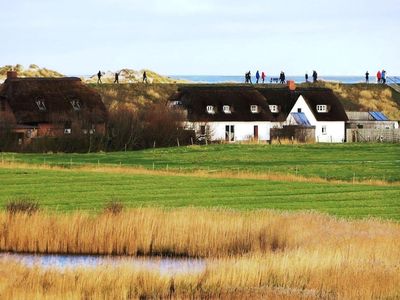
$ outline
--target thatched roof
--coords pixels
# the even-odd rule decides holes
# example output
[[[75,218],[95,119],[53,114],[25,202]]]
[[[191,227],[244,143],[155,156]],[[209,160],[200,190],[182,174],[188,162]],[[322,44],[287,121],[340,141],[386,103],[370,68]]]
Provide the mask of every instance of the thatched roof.
[[[273,122],[284,122],[301,94],[304,98],[314,115],[317,121],[347,121],[348,119],[344,108],[340,100],[336,96],[331,89],[323,88],[298,88],[294,91],[284,88],[259,88],[258,90],[266,99],[269,105],[278,105],[280,109],[278,114],[273,114]],[[330,108],[329,112],[325,113],[317,113],[317,105],[328,105]]]
[[[182,102],[182,106],[188,111],[188,120],[192,122],[207,122],[230,121],[269,121],[272,117],[268,104],[263,96],[255,89],[251,87],[239,86],[187,86],[180,88],[178,94],[174,96],[171,100],[178,100]],[[212,106],[216,109],[214,114],[209,114],[206,110],[206,106]],[[257,105],[258,109],[258,113],[251,113],[251,105]],[[231,113],[224,113],[223,106],[229,106],[231,109]]]
[[[0,98],[7,101],[19,124],[50,123],[58,116],[62,115],[65,119],[78,117],[94,124],[104,123],[107,119],[107,110],[101,99],[101,96],[95,91],[83,84],[79,78],[70,77],[66,78],[8,78],[0,88]]]

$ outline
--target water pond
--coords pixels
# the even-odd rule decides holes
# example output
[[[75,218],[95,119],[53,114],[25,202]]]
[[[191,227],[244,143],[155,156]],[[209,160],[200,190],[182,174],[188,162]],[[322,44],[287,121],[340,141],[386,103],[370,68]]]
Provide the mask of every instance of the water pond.
[[[78,268],[94,268],[100,266],[113,266],[117,267],[122,265],[127,266],[131,266],[136,269],[140,269],[156,271],[163,275],[195,274],[203,272],[206,267],[206,262],[201,259],[189,259],[153,257],[123,257],[71,255],[38,255],[26,254],[0,253],[0,261],[9,260],[16,261],[30,267],[37,266],[47,269],[55,269],[64,270]]]

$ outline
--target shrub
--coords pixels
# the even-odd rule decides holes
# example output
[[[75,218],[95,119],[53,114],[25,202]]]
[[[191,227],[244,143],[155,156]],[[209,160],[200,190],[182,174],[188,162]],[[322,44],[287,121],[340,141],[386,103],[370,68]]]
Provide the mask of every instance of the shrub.
[[[25,213],[31,215],[35,213],[39,210],[39,205],[37,202],[30,199],[16,199],[18,200],[13,200],[8,202],[5,207],[6,211],[12,214],[21,213]]]
[[[112,202],[107,203],[104,209],[104,212],[110,214],[116,215],[121,213],[123,210],[124,209],[124,205],[120,202],[115,200],[110,201]]]

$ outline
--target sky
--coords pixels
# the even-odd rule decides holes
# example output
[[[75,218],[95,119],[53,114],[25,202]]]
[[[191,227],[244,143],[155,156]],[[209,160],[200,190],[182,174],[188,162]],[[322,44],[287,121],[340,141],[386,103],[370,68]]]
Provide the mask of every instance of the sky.
[[[320,75],[363,75],[367,70],[372,74],[383,68],[390,74],[400,74],[400,0],[284,0],[255,0],[251,1],[235,0],[57,0],[0,0],[1,16],[0,36],[2,40],[0,48],[0,65],[21,64],[27,66],[32,63],[55,70],[67,75],[88,75],[110,70],[115,71],[123,68],[150,69],[165,75],[240,75],[249,70],[259,70],[271,74],[277,74],[282,70],[291,75],[301,75],[316,69]]]

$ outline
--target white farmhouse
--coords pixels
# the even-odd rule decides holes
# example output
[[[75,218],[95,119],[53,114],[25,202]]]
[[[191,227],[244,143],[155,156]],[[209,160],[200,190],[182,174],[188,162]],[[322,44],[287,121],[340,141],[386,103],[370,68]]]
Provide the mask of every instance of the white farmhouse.
[[[186,129],[191,129],[195,131],[197,137],[201,139],[208,139],[214,141],[219,140],[229,142],[245,141],[249,140],[264,141],[270,140],[270,132],[272,116],[265,98],[255,89],[250,86],[193,86],[181,87],[178,94],[170,99],[170,106],[179,107],[185,111],[187,118]]]
[[[316,142],[335,143],[341,143],[345,141],[345,124],[348,119],[343,106],[339,99],[335,96],[332,90],[324,88],[307,88],[291,90],[287,89],[271,89],[265,88],[259,90],[266,99],[273,116],[272,128],[283,128],[286,126],[300,126],[313,128]]]

